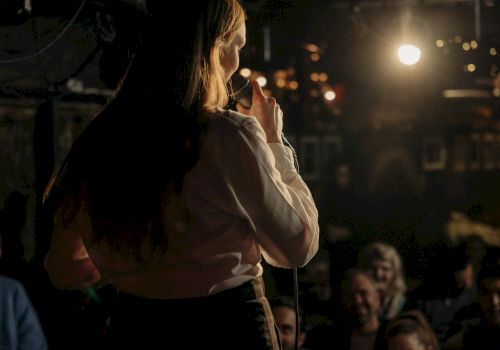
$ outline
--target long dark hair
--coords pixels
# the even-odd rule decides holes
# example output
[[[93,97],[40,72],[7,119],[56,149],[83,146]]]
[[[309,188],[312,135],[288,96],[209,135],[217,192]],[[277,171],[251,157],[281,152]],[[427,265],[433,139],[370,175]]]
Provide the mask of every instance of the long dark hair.
[[[200,2],[185,2],[184,8],[176,11],[182,19],[178,18],[176,23],[183,23],[175,32],[165,32],[156,2],[148,2],[152,15],[144,21],[143,32],[121,85],[112,101],[93,120],[76,141],[63,163],[51,180],[46,192],[46,204],[52,206],[64,224],[71,224],[82,210],[91,220],[91,240],[86,244],[96,244],[103,241],[117,252],[132,253],[140,260],[146,260],[155,249],[168,249],[168,231],[175,228],[174,221],[188,220],[180,195],[184,176],[198,160],[201,138],[207,126],[207,120],[218,107],[223,107],[227,101],[227,92],[218,60],[217,44],[237,30],[244,20],[243,10],[236,0],[216,0]],[[169,53],[168,60],[157,54],[164,50]],[[158,48],[164,43],[168,44],[168,48]]]

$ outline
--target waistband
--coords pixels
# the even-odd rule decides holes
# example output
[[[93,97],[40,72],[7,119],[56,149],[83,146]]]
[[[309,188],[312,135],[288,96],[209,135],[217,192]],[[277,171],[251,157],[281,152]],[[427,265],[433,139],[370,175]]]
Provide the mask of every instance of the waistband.
[[[147,304],[191,303],[199,304],[223,302],[227,303],[232,301],[237,302],[245,302],[257,299],[265,296],[263,277],[257,277],[244,283],[239,286],[210,295],[206,296],[180,299],[155,299],[142,297],[120,291],[118,291],[117,299],[120,303]]]

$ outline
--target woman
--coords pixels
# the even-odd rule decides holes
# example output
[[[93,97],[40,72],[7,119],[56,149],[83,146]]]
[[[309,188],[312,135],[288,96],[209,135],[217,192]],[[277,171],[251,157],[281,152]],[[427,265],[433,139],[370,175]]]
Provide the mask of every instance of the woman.
[[[151,20],[116,97],[91,124],[75,144],[49,189],[49,202],[56,206],[53,237],[45,262],[51,281],[59,288],[82,288],[111,283],[119,290],[117,303],[110,322],[110,340],[114,346],[146,348],[169,341],[184,348],[253,349],[279,349],[270,308],[263,291],[261,257],[274,266],[289,268],[305,265],[318,250],[317,211],[309,190],[295,170],[292,153],[282,142],[282,113],[274,98],[266,97],[257,83],[253,82],[253,98],[251,109],[238,108],[239,112],[224,110],[229,98],[227,84],[239,64],[239,51],[245,44],[245,17],[243,9],[236,0],[212,0],[201,2],[178,2],[175,32],[166,33],[158,2],[148,2]],[[165,42],[168,34],[170,62],[175,66],[166,72],[163,58],[158,55],[158,46]]]
[[[392,245],[384,242],[373,242],[364,247],[359,256],[358,263],[359,268],[371,273],[378,285],[382,300],[380,314],[380,320],[389,320],[395,317],[398,313],[402,311],[406,302],[405,291],[406,293],[406,287],[400,255]]]

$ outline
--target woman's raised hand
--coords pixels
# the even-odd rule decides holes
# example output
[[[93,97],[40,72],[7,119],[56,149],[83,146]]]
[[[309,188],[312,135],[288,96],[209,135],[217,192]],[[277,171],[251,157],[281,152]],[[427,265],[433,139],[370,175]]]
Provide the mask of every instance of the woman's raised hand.
[[[251,80],[253,96],[252,99],[252,105],[250,109],[244,108],[238,104],[237,108],[240,113],[250,116],[255,116],[265,133],[267,143],[282,143],[283,114],[274,97],[267,97],[263,92],[261,87],[256,80]]]

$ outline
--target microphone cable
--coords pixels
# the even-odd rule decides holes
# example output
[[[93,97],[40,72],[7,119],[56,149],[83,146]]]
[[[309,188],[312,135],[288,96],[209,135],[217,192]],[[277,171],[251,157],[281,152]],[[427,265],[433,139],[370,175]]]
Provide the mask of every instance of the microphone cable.
[[[298,271],[297,267],[294,267],[293,270],[294,297],[295,311],[296,315],[295,320],[296,331],[295,338],[295,350],[299,350],[298,338],[300,334],[301,328],[299,314],[299,306],[298,283]],[[300,173],[299,168],[298,158],[295,150],[288,140],[286,138],[282,131],[282,139],[285,146],[291,149],[293,157],[294,163],[297,173]]]

